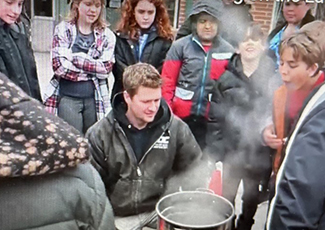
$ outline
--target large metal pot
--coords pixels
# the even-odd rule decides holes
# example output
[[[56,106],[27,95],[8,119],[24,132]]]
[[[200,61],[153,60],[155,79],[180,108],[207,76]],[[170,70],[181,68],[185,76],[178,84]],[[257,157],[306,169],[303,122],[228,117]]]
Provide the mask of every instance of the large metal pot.
[[[168,195],[161,198],[156,205],[156,211],[158,215],[158,222],[157,229],[160,230],[230,230],[231,228],[232,220],[234,216],[234,207],[230,202],[221,196],[210,193],[199,191],[187,191],[185,192],[179,192]]]

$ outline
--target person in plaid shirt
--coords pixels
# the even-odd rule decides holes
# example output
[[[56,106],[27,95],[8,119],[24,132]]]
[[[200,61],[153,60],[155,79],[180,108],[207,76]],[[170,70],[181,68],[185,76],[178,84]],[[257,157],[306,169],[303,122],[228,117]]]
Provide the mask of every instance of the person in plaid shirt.
[[[115,62],[114,51],[116,40],[114,33],[107,27],[103,15],[105,7],[105,0],[72,0],[69,14],[67,20],[57,25],[55,29],[52,47],[52,66],[54,75],[44,95],[44,104],[49,112],[56,114],[83,133],[98,120],[104,117],[110,108],[110,99],[108,87],[108,78],[113,77],[111,73],[113,63]]]

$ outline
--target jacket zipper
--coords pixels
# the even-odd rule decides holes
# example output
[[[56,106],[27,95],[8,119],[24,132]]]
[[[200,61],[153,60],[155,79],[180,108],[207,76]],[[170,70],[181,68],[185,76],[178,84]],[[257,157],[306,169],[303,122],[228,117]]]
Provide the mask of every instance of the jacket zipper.
[[[166,131],[163,131],[161,135],[157,139],[150,147],[143,156],[139,162],[137,166],[137,172],[138,176],[142,176],[143,175],[141,169],[140,170],[140,165],[143,161],[145,157],[146,157],[153,147],[157,142],[163,135]]]
[[[202,106],[204,94],[205,84],[207,72],[207,61],[208,57],[206,55],[205,57],[204,70],[203,75],[202,82],[201,80],[200,94],[198,102],[197,114],[195,115],[199,116],[200,115],[200,111]]]
[[[162,136],[165,132],[165,130],[150,147],[146,152],[137,165],[137,171],[136,169],[138,177],[141,177],[143,174],[140,168],[140,165],[143,161],[146,156],[150,151],[156,143]],[[135,193],[135,208],[138,212],[138,200],[139,194],[140,192],[138,188],[141,188],[142,186],[142,181],[143,180],[139,179],[138,178],[137,183],[138,181]]]
[[[139,189],[137,188],[141,187],[142,180],[136,179],[137,183],[135,185],[133,181],[132,184],[132,186],[135,187],[134,190],[134,209],[137,213],[138,209]],[[142,173],[138,165],[137,165],[137,160],[134,153],[133,154],[129,154],[129,151],[127,151],[127,154],[130,155],[132,155],[133,163],[138,166],[137,167],[137,170],[136,170],[138,177],[142,176]],[[122,128],[119,125],[118,128],[125,139],[127,139],[126,135]],[[133,153],[133,150],[132,151]],[[138,185],[139,184],[141,185]],[[133,200],[133,197],[132,198]]]
[[[137,165],[137,160],[134,153],[133,154],[129,154],[129,150],[127,153],[129,155],[131,155],[131,159],[132,158],[135,165]],[[126,135],[122,128],[120,127],[118,127],[118,128],[122,134],[125,138],[126,139],[127,139]],[[133,150],[132,151],[133,153]]]
[[[164,130],[157,140],[154,142],[146,152],[139,162],[138,164],[136,159],[135,154],[131,154],[136,166],[136,170],[138,178],[139,176],[140,178],[143,174],[140,168],[140,165],[143,161],[146,156],[151,150],[153,147],[157,142],[163,135],[166,131],[167,130]],[[141,187],[142,181],[143,180],[138,179],[137,182],[135,190],[135,207],[134,207],[137,212],[138,210],[138,205],[139,189],[137,188]],[[120,127],[118,127],[118,128],[124,137],[126,138],[126,136],[122,128]],[[169,133],[169,130],[168,131]]]
[[[207,67],[208,57],[209,51],[206,53],[203,47],[199,41],[196,41],[198,40],[194,38],[193,40],[199,45],[204,52],[205,54],[204,63],[203,76],[201,82],[200,90],[200,94],[198,100],[198,105],[196,115],[199,116],[200,116],[200,111],[202,106],[204,94],[205,83],[207,75]]]

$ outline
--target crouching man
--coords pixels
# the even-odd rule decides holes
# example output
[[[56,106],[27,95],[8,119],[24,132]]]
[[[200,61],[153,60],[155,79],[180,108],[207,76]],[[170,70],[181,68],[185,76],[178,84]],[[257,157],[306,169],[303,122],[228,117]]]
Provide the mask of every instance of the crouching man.
[[[95,124],[87,133],[91,151],[93,164],[100,174],[105,184],[108,196],[112,204],[116,217],[115,223],[118,230],[137,229],[147,225],[154,214],[155,205],[161,196],[165,192],[167,179],[176,173],[184,172],[188,169],[194,169],[198,162],[202,161],[202,153],[195,139],[187,125],[178,118],[174,116],[166,103],[162,98],[161,90],[162,80],[158,71],[151,64],[139,63],[126,68],[123,75],[124,92],[114,97],[121,97],[113,101],[113,109],[106,117]],[[123,103],[114,103],[114,101],[123,101]]]

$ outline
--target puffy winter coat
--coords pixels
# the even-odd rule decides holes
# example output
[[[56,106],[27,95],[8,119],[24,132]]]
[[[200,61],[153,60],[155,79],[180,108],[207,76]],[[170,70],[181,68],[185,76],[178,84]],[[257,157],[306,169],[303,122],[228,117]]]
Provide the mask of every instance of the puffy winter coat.
[[[138,62],[142,62],[151,64],[161,72],[164,60],[169,49],[172,43],[172,41],[163,38],[159,36],[156,30],[150,31],[145,45],[143,49],[141,59],[137,57],[137,51],[138,42],[130,39],[128,34],[117,32],[116,37],[115,58],[116,62],[113,67],[113,72],[115,79],[112,95],[122,91],[123,87],[122,81],[124,69],[129,66]]]
[[[105,184],[108,196],[112,204],[114,212],[117,216],[125,216],[132,215],[154,210],[155,206],[161,195],[165,192],[167,180],[174,174],[188,170],[202,157],[201,151],[193,135],[187,125],[177,117],[173,115],[166,103],[163,100],[158,113],[161,119],[168,122],[159,122],[154,126],[149,125],[151,129],[155,129],[151,138],[147,141],[148,149],[138,164],[135,154],[127,137],[121,126],[120,119],[126,111],[123,104],[114,102],[113,109],[106,118],[103,119],[90,128],[87,134],[89,141],[92,158],[92,163],[99,172]]]
[[[34,56],[28,36],[24,26],[22,23],[14,24],[10,26],[0,19],[0,72],[4,73],[7,76],[30,96],[40,101],[42,100],[41,97],[38,79],[37,77],[36,64]]]
[[[252,75],[248,78],[243,72],[243,68],[239,54],[234,54],[230,61],[226,71],[215,84],[209,116],[207,139],[208,151],[214,154],[219,154],[219,160],[223,160],[222,153],[226,153],[225,160],[230,161],[237,160],[233,163],[243,165],[251,170],[259,170],[263,171],[271,168],[270,149],[262,146],[261,136],[260,132],[265,125],[268,118],[271,117],[271,105],[273,92],[276,87],[274,77],[276,79],[274,62],[269,57],[265,56],[260,60],[260,65]],[[236,157],[232,154],[238,153]],[[247,152],[246,156],[243,152]],[[247,154],[251,155],[248,158]]]
[[[233,50],[231,46],[223,40],[217,36],[213,46],[208,52],[206,52],[196,36],[189,35],[174,42],[167,55],[163,68],[162,76],[164,84],[163,85],[162,92],[163,96],[172,109],[175,115],[179,116],[181,118],[185,118],[191,115],[201,117],[206,117],[209,105],[210,96],[212,93],[213,84],[214,80],[218,79],[225,70]]]
[[[218,79],[225,70],[229,59],[234,51],[231,45],[223,39],[217,35],[213,39],[211,47],[206,51],[197,35],[196,31],[193,31],[192,34],[175,41],[167,54],[166,60],[163,67],[162,74],[163,82],[162,93],[164,98],[171,107],[175,115],[183,119],[192,116],[192,117],[203,118],[207,117],[214,80]],[[218,13],[218,8],[213,7],[207,3],[202,3],[193,7],[190,17],[194,17],[203,12],[213,16]]]
[[[105,194],[105,189],[96,170],[89,163],[79,164],[88,161],[88,147],[87,142],[80,133],[55,115],[47,113],[41,104],[28,96],[5,76],[0,74],[0,154],[0,229],[7,230],[29,229],[48,230],[67,229],[76,230],[80,229],[107,230],[114,230],[113,212]]]
[[[111,206],[107,199],[104,186],[98,173],[89,162],[85,164],[80,164],[74,168],[67,168],[60,172],[48,175],[38,176],[26,176],[22,175],[15,178],[0,178],[0,229],[7,230],[29,229],[34,230],[56,230],[60,229],[65,230],[115,230],[113,211]]]

